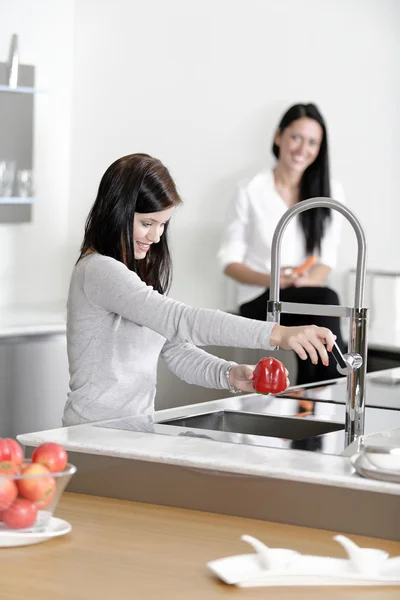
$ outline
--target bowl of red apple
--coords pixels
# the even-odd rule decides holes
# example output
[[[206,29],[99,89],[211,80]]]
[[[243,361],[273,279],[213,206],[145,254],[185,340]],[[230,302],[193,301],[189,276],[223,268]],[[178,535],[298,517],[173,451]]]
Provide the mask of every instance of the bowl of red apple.
[[[68,454],[61,445],[51,442],[43,443],[33,451],[31,459],[25,459],[22,448],[16,440],[9,438],[0,438],[0,535],[9,532],[31,532],[46,531],[55,510],[66,487],[72,476],[76,471],[76,467],[68,462]]]

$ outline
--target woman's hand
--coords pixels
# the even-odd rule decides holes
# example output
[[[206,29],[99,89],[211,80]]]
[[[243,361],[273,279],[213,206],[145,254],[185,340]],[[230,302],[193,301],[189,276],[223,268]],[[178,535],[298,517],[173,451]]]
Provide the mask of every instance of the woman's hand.
[[[321,287],[322,283],[314,279],[307,273],[300,275],[295,279],[293,283],[294,287],[300,288],[301,287]]]
[[[331,351],[335,341],[336,337],[329,329],[312,325],[293,327],[285,327],[280,325],[276,325],[271,332],[270,343],[273,346],[279,346],[283,349],[288,350],[293,349],[302,360],[306,360],[308,354],[313,364],[318,364],[318,354],[323,364],[328,367],[329,361],[327,350]]]
[[[279,283],[280,289],[286,289],[289,287],[294,286],[298,276],[293,270],[291,267],[282,267],[280,270],[280,278]]]
[[[299,274],[293,284],[296,287],[319,287],[323,285],[331,270],[331,268],[325,265],[321,264],[314,264],[311,268],[304,271],[303,273]]]
[[[234,365],[229,373],[229,377],[231,385],[241,391],[246,392],[254,392],[255,390],[252,382],[254,370],[257,365],[245,365]],[[290,387],[290,382],[287,376],[287,387]],[[286,368],[286,374],[288,377],[288,372]]]

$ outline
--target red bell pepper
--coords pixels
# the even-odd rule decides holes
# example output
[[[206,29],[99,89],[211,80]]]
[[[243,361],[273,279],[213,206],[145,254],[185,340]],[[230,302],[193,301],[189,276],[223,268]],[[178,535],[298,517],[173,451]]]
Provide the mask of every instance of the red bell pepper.
[[[284,364],[278,360],[272,357],[268,357],[266,358],[262,358],[257,364],[253,376],[253,386],[258,393],[265,394],[270,394],[268,393],[276,394],[284,391],[287,387],[287,379],[286,370]]]

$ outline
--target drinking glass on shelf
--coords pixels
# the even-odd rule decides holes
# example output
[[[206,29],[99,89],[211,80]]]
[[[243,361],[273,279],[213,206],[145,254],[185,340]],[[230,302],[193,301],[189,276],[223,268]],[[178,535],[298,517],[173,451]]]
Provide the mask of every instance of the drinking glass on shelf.
[[[34,193],[33,186],[33,177],[32,170],[26,169],[17,171],[17,195],[20,197],[32,197]]]
[[[14,182],[16,166],[16,161],[0,160],[0,197],[10,197],[12,194]]]

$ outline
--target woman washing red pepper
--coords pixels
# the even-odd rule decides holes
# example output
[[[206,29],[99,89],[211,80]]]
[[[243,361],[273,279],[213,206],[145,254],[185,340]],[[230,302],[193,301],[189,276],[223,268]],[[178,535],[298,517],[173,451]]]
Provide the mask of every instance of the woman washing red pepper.
[[[100,183],[97,197],[89,214],[79,256],[71,277],[68,301],[67,324],[67,341],[70,372],[70,391],[63,418],[64,426],[120,417],[153,413],[157,381],[157,364],[160,357],[173,373],[188,383],[238,393],[254,392],[253,380],[257,387],[261,377],[256,373],[253,379],[254,365],[242,365],[213,356],[197,346],[211,345],[272,350],[277,347],[295,351],[303,361],[309,356],[313,364],[329,362],[327,351],[332,349],[335,337],[329,329],[315,326],[287,327],[228,314],[221,311],[190,307],[167,296],[171,281],[171,261],[168,243],[169,221],[181,201],[174,182],[165,166],[158,160],[144,154],[132,154],[118,159],[106,171]],[[262,393],[276,392],[288,384],[286,369],[283,374],[271,360],[261,388]]]

